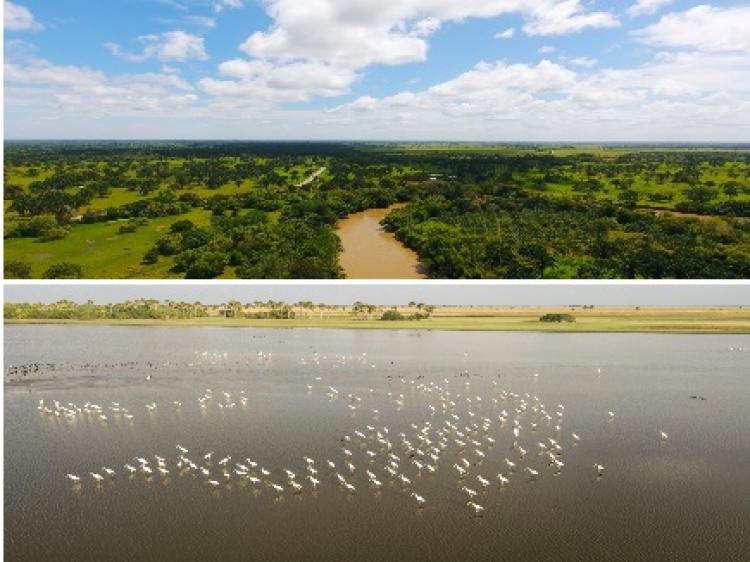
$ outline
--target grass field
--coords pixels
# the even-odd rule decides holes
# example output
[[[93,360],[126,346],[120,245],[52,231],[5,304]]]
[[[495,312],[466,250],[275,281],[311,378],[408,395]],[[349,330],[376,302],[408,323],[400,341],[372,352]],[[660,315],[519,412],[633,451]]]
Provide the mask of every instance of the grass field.
[[[275,320],[215,317],[168,321],[136,320],[120,320],[87,322],[73,321],[40,321],[37,323],[92,323],[130,325],[157,325],[239,327],[372,329],[509,331],[580,332],[634,332],[750,334],[750,308],[703,308],[605,307],[592,309],[543,307],[517,307],[513,308],[481,307],[462,308],[450,307],[439,307],[430,319],[418,321],[382,321],[374,319],[356,319],[346,314],[327,314],[322,317],[318,314],[287,320]],[[546,313],[572,313],[576,320],[572,323],[540,323],[539,318]],[[32,323],[25,320],[20,323]]]

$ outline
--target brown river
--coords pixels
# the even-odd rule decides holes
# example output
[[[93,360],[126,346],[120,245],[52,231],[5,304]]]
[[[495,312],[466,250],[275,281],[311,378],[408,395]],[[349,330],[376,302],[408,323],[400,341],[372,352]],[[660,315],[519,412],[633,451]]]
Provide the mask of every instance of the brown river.
[[[391,210],[403,207],[402,203],[383,209],[371,209],[350,215],[337,223],[337,233],[342,242],[343,250],[340,255],[339,261],[348,279],[427,279],[426,272],[419,262],[416,253],[402,245],[392,233],[387,233],[379,223]]]

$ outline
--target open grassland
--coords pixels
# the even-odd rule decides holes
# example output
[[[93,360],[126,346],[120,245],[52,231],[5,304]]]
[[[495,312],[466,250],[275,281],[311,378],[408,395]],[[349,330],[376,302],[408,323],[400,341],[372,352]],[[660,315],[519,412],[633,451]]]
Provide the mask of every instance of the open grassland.
[[[438,307],[431,318],[423,320],[381,321],[378,314],[357,318],[345,312],[303,315],[293,319],[263,319],[208,317],[179,320],[116,320],[76,321],[67,320],[17,321],[23,323],[92,323],[134,325],[301,328],[381,329],[434,330],[581,332],[654,332],[677,333],[727,333],[750,334],[750,308],[707,308],[605,307],[588,309],[561,307]],[[573,314],[576,322],[546,323],[538,319],[548,313]]]

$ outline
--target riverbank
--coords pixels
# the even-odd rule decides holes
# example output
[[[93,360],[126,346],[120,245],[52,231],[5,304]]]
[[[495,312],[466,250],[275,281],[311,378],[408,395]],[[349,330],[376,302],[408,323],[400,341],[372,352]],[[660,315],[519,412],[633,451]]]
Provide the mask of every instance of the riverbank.
[[[379,321],[379,314],[373,314],[372,318],[356,318],[347,314],[310,315],[289,319],[262,319],[213,317],[167,320],[149,320],[131,319],[83,321],[79,320],[5,320],[5,324],[100,324],[146,326],[187,326],[293,328],[379,329],[483,331],[598,332],[704,333],[725,334],[750,334],[750,308],[708,308],[604,307],[587,309],[566,307],[438,307],[431,318],[425,320]],[[573,314],[576,322],[546,323],[538,319],[548,313]]]

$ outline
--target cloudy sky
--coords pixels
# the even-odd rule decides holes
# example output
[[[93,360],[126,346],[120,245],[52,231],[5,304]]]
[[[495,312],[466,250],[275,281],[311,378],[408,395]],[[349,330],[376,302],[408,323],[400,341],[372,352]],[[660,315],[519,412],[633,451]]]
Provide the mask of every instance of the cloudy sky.
[[[602,306],[750,306],[750,283],[722,281],[712,282],[559,282],[548,283],[424,281],[414,282],[276,282],[224,282],[220,283],[188,282],[173,283],[155,282],[102,282],[88,283],[58,281],[29,283],[6,281],[4,302],[54,302],[63,299],[79,302],[93,301],[97,303],[121,302],[143,298],[217,304],[235,300],[246,302],[275,300],[290,303],[309,301],[316,303],[352,305],[356,300],[373,304],[402,305],[411,301],[437,305],[560,306],[589,304]]]
[[[687,0],[40,0],[4,0],[4,84],[5,138],[134,138],[554,141],[750,141],[750,4],[749,0],[700,2]]]

